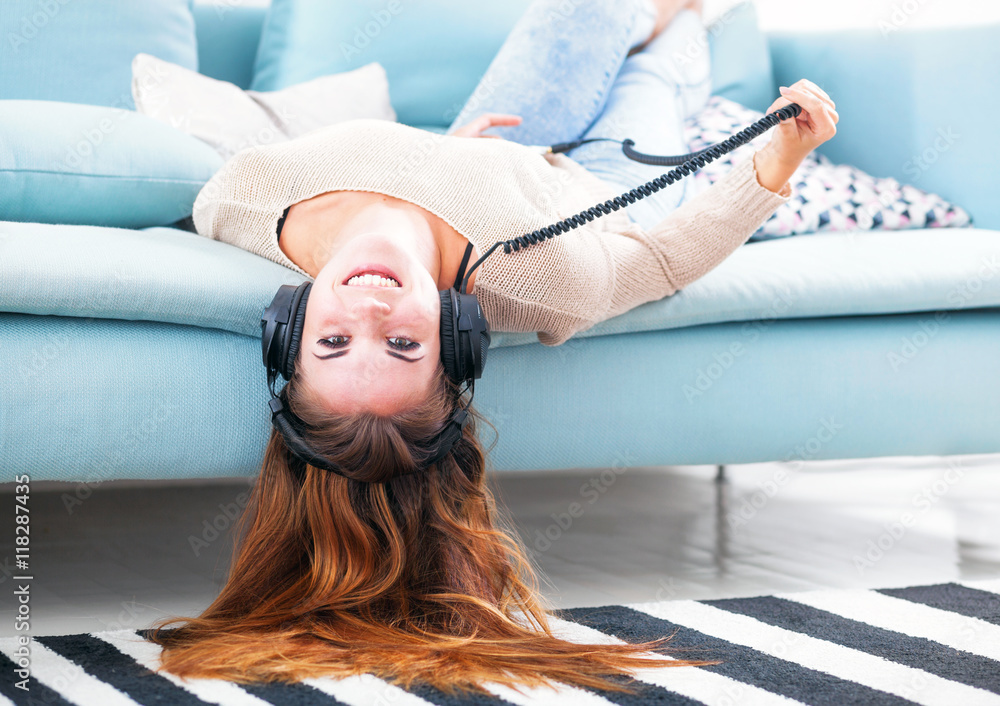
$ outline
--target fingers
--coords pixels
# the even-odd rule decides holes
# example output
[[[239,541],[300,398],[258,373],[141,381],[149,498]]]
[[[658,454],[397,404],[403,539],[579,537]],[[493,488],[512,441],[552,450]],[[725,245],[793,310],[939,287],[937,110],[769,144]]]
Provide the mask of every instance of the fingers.
[[[520,116],[508,114],[484,113],[469,123],[467,127],[477,132],[496,126],[512,126],[519,125],[523,119]]]
[[[796,84],[796,86],[788,87],[781,91],[783,96],[796,102],[806,110],[812,118],[816,119],[824,116],[828,116],[834,124],[839,121],[839,116],[836,111],[829,102],[821,98],[811,91]]]
[[[520,124],[522,120],[520,116],[509,114],[484,113],[466,124],[454,130],[451,134],[455,136],[470,137],[499,137],[495,136],[483,135],[482,132],[490,127],[499,126],[515,126]]]
[[[793,102],[797,103],[808,113],[816,113],[821,110],[821,104],[825,104],[829,110],[834,124],[840,120],[835,108],[835,104],[828,94],[808,79],[801,79],[787,88],[796,93],[781,92],[783,97],[776,100],[766,112],[771,113]],[[799,97],[794,99],[793,95]]]
[[[483,115],[488,121],[487,127],[498,126],[512,126],[519,125],[522,120],[521,116],[509,114],[498,114],[488,113]]]
[[[832,119],[833,125],[839,121],[839,115],[835,109],[835,105],[826,93],[812,82],[806,79],[801,79],[789,88],[818,99],[826,106],[826,109]],[[807,108],[811,113],[816,114],[824,107],[816,103],[814,108]]]
[[[809,91],[822,99],[829,104],[831,108],[835,109],[836,107],[833,101],[826,92],[813,82],[803,78],[791,86],[794,88],[800,88]]]
[[[835,124],[839,121],[839,116],[829,103],[805,88],[797,87],[795,86],[786,88],[782,87],[781,91],[783,96],[797,103],[803,108],[805,115],[800,115],[798,120],[803,120],[818,139],[822,141],[830,140],[836,132]]]

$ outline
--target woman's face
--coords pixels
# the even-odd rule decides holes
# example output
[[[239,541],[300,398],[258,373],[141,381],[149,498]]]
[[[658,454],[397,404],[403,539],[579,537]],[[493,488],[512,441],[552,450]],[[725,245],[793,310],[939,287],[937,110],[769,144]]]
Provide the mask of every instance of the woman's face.
[[[296,365],[310,386],[326,399],[330,410],[344,415],[366,411],[385,416],[415,406],[427,398],[440,356],[439,324],[440,301],[436,283],[414,246],[388,232],[359,234],[343,243],[314,279],[307,305],[300,350]]]

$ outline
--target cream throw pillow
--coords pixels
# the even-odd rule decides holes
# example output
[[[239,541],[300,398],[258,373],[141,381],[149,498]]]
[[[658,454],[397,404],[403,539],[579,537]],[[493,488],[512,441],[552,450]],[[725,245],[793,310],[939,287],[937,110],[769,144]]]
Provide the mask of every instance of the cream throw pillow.
[[[148,54],[138,53],[132,61],[132,93],[138,112],[166,123],[209,144],[225,159],[248,147],[282,142],[335,123],[358,118],[373,118],[396,121],[396,114],[390,102],[386,72],[380,64],[373,62],[352,71],[324,76],[277,91],[270,92],[246,91],[231,83],[218,80]]]

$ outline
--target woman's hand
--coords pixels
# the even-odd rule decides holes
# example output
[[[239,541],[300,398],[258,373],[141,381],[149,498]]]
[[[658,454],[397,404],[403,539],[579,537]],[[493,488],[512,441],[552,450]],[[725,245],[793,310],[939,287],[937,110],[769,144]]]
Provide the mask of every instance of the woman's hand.
[[[484,113],[467,124],[454,130],[449,135],[463,137],[481,137],[485,138],[502,139],[497,135],[487,135],[481,133],[490,127],[499,126],[515,126],[520,124],[522,120],[521,116],[506,114]]]
[[[832,138],[836,133],[836,124],[839,120],[834,103],[824,91],[807,79],[801,79],[791,86],[781,91],[782,95],[766,110],[768,114],[795,102],[803,109],[797,117],[783,121],[773,129],[771,141],[754,155],[759,182],[768,189],[777,192],[784,190],[784,185],[807,155],[818,146]]]

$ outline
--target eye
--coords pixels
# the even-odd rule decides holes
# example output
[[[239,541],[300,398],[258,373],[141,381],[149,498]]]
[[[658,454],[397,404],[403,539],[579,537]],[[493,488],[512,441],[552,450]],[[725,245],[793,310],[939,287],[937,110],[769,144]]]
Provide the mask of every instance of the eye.
[[[390,347],[400,351],[409,351],[418,348],[420,344],[412,341],[403,337],[394,337],[387,339],[387,341]]]
[[[336,335],[328,338],[318,340],[319,344],[329,348],[340,348],[346,346],[350,340],[349,336]]]

